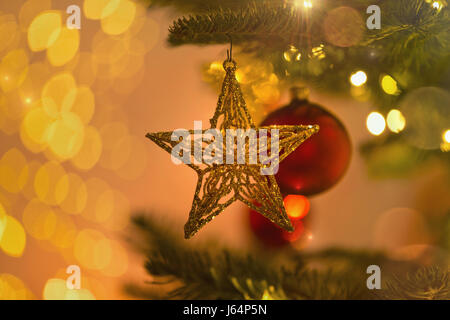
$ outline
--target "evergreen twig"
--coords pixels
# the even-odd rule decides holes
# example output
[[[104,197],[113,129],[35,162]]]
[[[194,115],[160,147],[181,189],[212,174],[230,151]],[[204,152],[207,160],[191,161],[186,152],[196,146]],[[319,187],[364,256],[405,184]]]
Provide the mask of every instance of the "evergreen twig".
[[[134,285],[126,285],[127,292],[143,298],[158,299],[164,298],[175,299],[319,299],[360,299],[385,298],[381,295],[375,296],[366,286],[367,275],[364,268],[373,263],[382,265],[388,260],[380,253],[361,252],[333,249],[311,254],[292,254],[294,263],[291,267],[274,265],[264,256],[243,255],[224,249],[211,251],[204,248],[191,248],[152,220],[141,215],[134,218],[134,223],[145,236],[150,245],[146,251],[147,259],[145,266],[148,273],[153,277],[153,281],[144,286]],[[413,285],[393,282],[384,297],[388,298],[408,296],[412,292],[416,292]],[[431,287],[444,286],[443,279],[448,280],[448,271],[443,278],[437,268],[428,272],[427,277],[422,277],[419,286],[424,287],[427,279],[431,279]],[[321,265],[323,269],[311,269],[310,262]],[[444,298],[441,292],[431,298]],[[167,288],[167,295],[162,295],[162,288]]]

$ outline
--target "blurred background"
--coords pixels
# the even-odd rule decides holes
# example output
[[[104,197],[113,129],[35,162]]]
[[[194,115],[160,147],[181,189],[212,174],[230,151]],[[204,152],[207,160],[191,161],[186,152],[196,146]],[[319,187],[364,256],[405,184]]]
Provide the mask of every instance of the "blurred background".
[[[191,207],[197,176],[189,167],[173,165],[169,155],[145,138],[145,133],[193,127],[193,120],[207,122],[213,116],[223,75],[222,65],[228,45],[167,47],[168,27],[177,14],[165,8],[150,10],[140,2],[128,0],[19,0],[0,3],[0,299],[128,299],[122,289],[125,282],[149,280],[142,267],[143,259],[128,243],[131,215],[141,209],[168,223],[174,232],[181,235]],[[339,179],[319,192],[304,193],[308,198],[294,199],[294,208],[300,206],[308,220],[297,238],[285,238],[281,246],[274,246],[266,239],[244,205],[236,203],[206,226],[189,243],[195,245],[214,241],[224,246],[245,252],[267,247],[275,251],[286,244],[296,250],[315,250],[332,247],[386,250],[393,259],[404,260],[419,259],[426,265],[438,260],[448,264],[450,217],[450,187],[448,154],[450,141],[449,109],[450,103],[448,88],[427,87],[407,98],[405,103],[413,104],[428,94],[438,110],[435,118],[417,106],[418,115],[409,117],[402,113],[400,105],[381,111],[364,94],[364,86],[371,73],[362,68],[347,73],[346,84],[351,92],[350,96],[337,96],[312,88],[309,100],[331,112],[329,119],[339,121],[339,128],[350,143]],[[290,103],[289,86],[282,82],[271,63],[255,60],[237,50],[234,57],[239,67],[237,75],[255,122],[260,123],[272,112]],[[417,150],[432,150],[431,154],[411,153],[401,143],[389,144],[389,149],[375,149],[406,128],[411,118],[423,132],[434,131],[434,135],[423,134],[424,140],[406,139]],[[65,288],[66,269],[70,264],[81,267],[82,289],[70,294]],[[65,22],[70,15],[66,10],[71,4],[81,7],[81,29],[68,29]],[[379,87],[387,94],[397,95],[397,82],[388,74],[380,79]],[[298,50],[291,47],[280,54],[287,64],[298,59]],[[313,50],[320,59],[320,46]],[[337,159],[328,157],[331,166]]]

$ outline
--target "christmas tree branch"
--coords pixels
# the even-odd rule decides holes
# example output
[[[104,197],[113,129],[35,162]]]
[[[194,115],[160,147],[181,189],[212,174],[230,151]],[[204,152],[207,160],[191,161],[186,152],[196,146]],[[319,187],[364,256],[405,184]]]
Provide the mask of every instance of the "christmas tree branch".
[[[246,8],[236,11],[228,9],[219,9],[215,11],[182,18],[175,21],[169,29],[170,34],[168,41],[173,45],[180,45],[189,43],[194,44],[205,44],[228,43],[231,35],[234,43],[241,44],[256,42],[272,44],[272,48],[277,47],[280,43],[284,45],[289,42],[292,37],[299,37],[307,35],[301,31],[299,27],[302,21],[301,17],[298,12],[285,9],[281,7],[275,8],[268,6],[259,6],[251,5]]]
[[[260,43],[254,50],[271,50],[279,48],[287,48],[290,44],[300,47],[304,37],[308,37],[312,43],[324,43],[328,45],[322,31],[322,24],[328,12],[342,4],[340,1],[324,1],[318,8],[314,8],[308,13],[285,2],[274,1],[265,1],[257,4],[246,2],[242,3],[240,8],[236,9],[234,1],[232,8],[226,6],[230,3],[226,0],[220,7],[185,17],[174,22],[170,29],[169,41],[172,45],[197,44],[204,45],[230,42],[228,35],[232,36],[236,43],[256,42]],[[388,45],[389,54],[394,60],[416,58],[420,62],[427,61],[430,56],[435,57],[448,55],[450,36],[450,19],[446,7],[440,13],[422,0],[399,0],[397,1],[380,1],[383,22],[381,30],[366,30],[366,39],[360,42],[360,46],[370,46]],[[364,14],[366,8],[374,3],[370,1],[347,1],[345,5],[352,5]]]
[[[409,273],[405,275],[393,277],[394,278],[386,283],[387,289],[378,293],[378,296],[383,299],[417,300],[450,300],[450,270],[443,270],[433,267],[419,269],[414,273]]]
[[[147,257],[145,267],[148,273],[153,277],[153,281],[144,286],[133,284],[126,285],[127,293],[143,298],[156,299],[166,298],[175,299],[361,299],[377,298],[366,286],[367,275],[364,270],[368,265],[375,264],[385,265],[387,258],[379,253],[359,252],[335,249],[314,253],[290,253],[292,263],[280,267],[272,263],[270,257],[263,254],[257,257],[250,255],[245,256],[225,249],[211,251],[211,249],[189,247],[185,241],[181,240],[149,218],[140,215],[134,218],[134,224],[145,237],[148,247],[144,251]],[[385,297],[402,296],[391,290],[392,286],[400,290],[410,290],[406,288],[402,288],[394,281]],[[443,278],[436,274],[431,283],[434,286],[442,286]],[[310,268],[309,263],[319,264],[323,267],[319,270]],[[167,293],[163,296],[162,289],[166,289]],[[441,293],[433,297],[442,297]],[[431,275],[437,272],[431,271]]]

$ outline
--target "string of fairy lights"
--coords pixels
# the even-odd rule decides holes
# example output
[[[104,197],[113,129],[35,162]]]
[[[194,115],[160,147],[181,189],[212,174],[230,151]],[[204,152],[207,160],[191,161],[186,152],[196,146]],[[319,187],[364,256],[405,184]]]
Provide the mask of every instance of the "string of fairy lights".
[[[388,128],[390,132],[396,134],[401,133],[407,126],[407,120],[404,114],[397,108],[389,110],[385,115],[377,111],[370,112],[366,119],[366,126],[369,133],[375,136],[381,136]],[[357,70],[349,75],[349,81],[352,87],[351,93],[356,99],[365,92],[364,87],[368,80],[368,74],[363,70]],[[383,92],[388,95],[395,96],[399,96],[401,93],[398,83],[391,75],[385,74],[381,74],[379,78],[379,84]],[[288,62],[297,62],[303,59],[302,53],[295,46],[291,45],[283,54],[284,60]],[[311,48],[308,54],[308,58],[320,60],[324,59],[326,56],[323,43],[319,46]],[[444,152],[450,151],[450,128],[445,128],[442,132],[440,149]],[[309,0],[293,0],[294,7],[305,10],[311,10],[314,6],[314,2]],[[436,10],[439,11],[448,3],[446,1],[434,0],[424,0]],[[336,39],[331,39],[332,43]],[[356,34],[353,38],[357,39]]]
[[[124,181],[133,181],[141,176],[146,168],[147,152],[144,142],[129,128],[127,115],[121,104],[137,86],[144,75],[146,54],[158,43],[159,24],[148,16],[146,8],[139,2],[128,0],[79,0],[83,22],[81,30],[68,28],[66,24],[66,7],[71,4],[47,0],[27,0],[16,6],[0,5],[0,130],[2,142],[0,153],[0,253],[15,259],[22,259],[30,242],[39,246],[39,250],[55,252],[66,262],[46,283],[41,292],[31,292],[25,280],[8,273],[0,273],[0,299],[42,298],[47,299],[89,299],[111,297],[111,289],[99,277],[117,277],[123,275],[129,267],[129,258],[122,242],[116,239],[115,233],[124,229],[129,221],[130,202],[120,185],[114,185],[96,175],[96,169],[106,170]],[[67,290],[65,268],[74,262],[84,269],[82,290]]]

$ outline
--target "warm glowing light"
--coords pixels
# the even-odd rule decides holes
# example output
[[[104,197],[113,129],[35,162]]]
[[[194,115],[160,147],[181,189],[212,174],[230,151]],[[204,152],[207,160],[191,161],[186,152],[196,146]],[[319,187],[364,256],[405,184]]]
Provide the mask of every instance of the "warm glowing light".
[[[12,148],[5,153],[0,160],[0,186],[4,188],[7,191],[15,194],[20,192],[24,187],[28,179],[28,167],[26,159],[24,155],[16,148]]]
[[[289,195],[284,198],[284,205],[287,213],[290,218],[297,219],[301,219],[305,217],[308,213],[310,208],[310,204],[308,199],[305,197],[301,195]]]
[[[313,4],[312,6],[312,1],[310,0],[306,0],[303,2],[303,6],[306,8],[312,8]]]
[[[95,298],[89,290],[85,289],[68,289],[66,284],[66,280],[54,278],[53,279],[49,279],[46,283],[44,287],[43,294],[43,298],[46,300],[95,300]]]
[[[406,121],[403,115],[399,110],[395,109],[392,109],[388,114],[386,119],[389,130],[395,133],[398,133],[405,129]]]
[[[313,235],[311,234],[309,234],[307,238],[309,239],[307,240],[313,240]]]
[[[62,28],[58,38],[47,50],[47,57],[51,65],[56,66],[61,66],[67,63],[74,58],[78,50],[80,41],[79,32],[77,29],[69,29],[66,27]]]
[[[450,129],[447,130],[443,133],[442,138],[445,143],[450,143]]]
[[[75,80],[70,73],[63,73],[55,76],[48,80],[43,89],[41,98],[42,102],[43,108],[47,113],[50,117],[57,118],[61,111],[70,111],[76,98],[77,90]]]
[[[101,20],[101,25],[102,29],[106,34],[111,35],[118,35],[123,33],[128,30],[132,23],[135,17],[136,11],[136,4],[129,0],[119,0],[119,4],[112,14],[106,17]]]
[[[438,10],[440,10],[442,8],[442,4],[438,1],[434,1],[432,4],[432,7]]]
[[[369,132],[374,135],[377,136],[383,133],[385,129],[386,125],[385,119],[384,118],[380,113],[376,112],[371,112],[367,118],[366,125]]]
[[[53,234],[55,232],[56,226],[57,217],[54,211],[48,206],[35,199],[28,203],[23,213],[23,220],[24,226],[27,232],[33,237],[40,240],[46,240],[50,238]]]
[[[286,61],[290,62],[294,60],[296,61],[300,61],[301,57],[301,53],[299,53],[297,48],[295,46],[291,45],[290,48],[283,53],[283,56]]]
[[[64,280],[60,279],[50,279],[46,282],[43,293],[43,298],[46,300],[63,300],[65,296],[65,293],[67,289],[66,283]]]
[[[442,152],[450,152],[450,143],[443,142],[442,144],[441,142],[440,148]]]
[[[321,60],[325,58],[326,56],[325,52],[324,51],[324,46],[322,43],[320,46],[312,48],[311,51],[311,57]]]
[[[82,86],[77,89],[76,97],[72,107],[70,111],[78,115],[83,124],[88,124],[93,116],[95,108],[95,98],[94,94],[90,88],[85,86]]]
[[[74,245],[74,254],[79,263],[88,269],[101,270],[108,266],[111,263],[112,251],[110,240],[104,237],[102,233],[93,229],[84,229],[77,234]]]
[[[69,186],[69,182],[68,177],[63,167],[58,163],[54,161],[50,161],[43,165],[37,172],[35,176],[34,185],[35,191],[38,198],[40,200],[44,203],[50,205],[58,205],[62,203],[65,199],[68,193]]]
[[[6,223],[7,215],[5,210],[1,203],[0,204],[0,243],[5,229],[6,227]]]
[[[7,215],[5,224],[3,234],[0,240],[0,247],[3,251],[6,254],[13,257],[18,257],[22,256],[25,248],[26,242],[26,236],[25,231],[23,227],[20,222],[13,217]]]
[[[69,183],[69,187],[68,192],[69,196],[61,203],[60,207],[66,212],[70,214],[80,214],[84,209],[86,205],[87,201],[87,189],[85,184],[82,178],[77,175],[73,173],[69,173],[67,176]]]
[[[85,16],[89,19],[97,20],[105,18],[109,16],[115,12],[120,4],[120,0],[85,0],[84,3],[83,9]]]
[[[55,246],[62,249],[69,248],[73,245],[77,234],[77,229],[75,225],[70,216],[66,215],[61,212],[58,212],[56,224],[55,231],[49,240]]]
[[[16,47],[20,41],[21,33],[18,24],[17,24],[15,16],[11,14],[5,14],[5,11],[2,11],[1,18],[0,17],[1,22],[0,31],[0,52],[1,52],[8,48]],[[5,10],[5,8],[2,9]]]
[[[21,7],[19,13],[18,18],[21,30],[26,32],[30,24],[37,15],[45,10],[50,10],[52,5],[51,0],[27,0]]]
[[[22,193],[24,196],[26,200],[31,200],[37,197],[36,196],[36,195],[34,187],[34,179],[37,172],[42,165],[41,163],[35,160],[31,160],[28,164],[29,177],[27,182],[22,191]]]
[[[357,87],[359,87],[363,85],[367,82],[367,76],[365,72],[363,71],[357,71],[350,76],[350,80],[351,84]]]
[[[109,71],[107,71],[111,65],[113,65],[117,63],[126,55],[127,51],[126,42],[116,37],[105,37],[103,32],[99,32],[92,40],[92,52],[94,61],[99,69],[99,71],[104,69],[106,72],[98,72],[98,76],[100,77],[109,79]]]
[[[303,222],[299,220],[296,220],[294,224],[294,231],[292,232],[286,232],[282,233],[282,238],[290,242],[294,242],[300,239],[304,233],[305,229]]]
[[[294,6],[296,7],[300,7],[302,5],[302,1],[300,0],[294,0]]]
[[[386,93],[390,95],[395,95],[399,93],[398,84],[397,86],[397,81],[392,78],[391,76],[387,75],[386,75],[382,77],[381,84],[382,88],[384,91]]]
[[[72,164],[78,168],[78,169],[86,171],[92,169],[98,162],[102,153],[102,140],[98,131],[95,127],[89,126],[85,128],[85,136],[83,144],[80,149],[78,153],[72,159]]]
[[[13,275],[4,273],[0,275],[0,300],[29,300],[35,298],[29,289],[25,285],[22,280]]]
[[[52,46],[57,40],[60,34],[61,30],[62,20],[61,13],[57,11],[44,11],[35,18],[31,23],[28,29],[28,42],[29,46],[32,51],[41,51],[46,49]]]
[[[122,245],[118,241],[112,240],[104,240],[108,241],[104,244],[111,250],[111,255],[110,262],[102,269],[102,273],[110,277],[117,277],[123,275],[126,271],[128,267],[128,256],[126,251]]]
[[[222,64],[219,62],[212,62],[209,69],[212,71],[222,71],[223,69]]]
[[[82,146],[84,141],[84,126],[78,115],[71,112],[67,112],[62,114],[61,118],[52,123],[48,130],[48,144],[51,151],[58,157],[62,159],[69,159],[74,157],[78,153]]]
[[[264,290],[263,295],[261,299],[262,300],[273,300],[272,296],[270,294],[268,291],[269,290]]]
[[[93,54],[89,52],[81,52],[77,54],[75,59],[74,68],[72,71],[74,77],[78,81],[76,82],[82,85],[91,86],[94,82],[97,76],[98,69],[96,64],[94,63]]]
[[[36,108],[29,111],[25,116],[22,122],[21,129],[21,139],[24,144],[30,151],[35,152],[39,152],[43,150],[46,146],[48,139],[48,129],[54,120],[41,108]]]
[[[26,53],[23,49],[19,49],[8,52],[1,61],[0,66],[0,75],[3,75],[0,79],[0,88],[5,92],[9,92],[13,90],[18,88],[24,81],[26,77],[28,70],[28,65],[29,61],[28,57]]]

